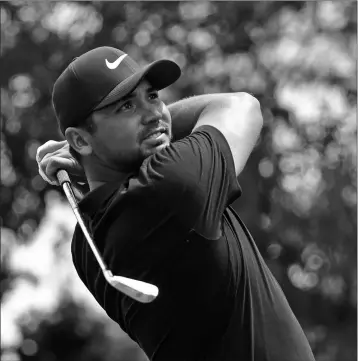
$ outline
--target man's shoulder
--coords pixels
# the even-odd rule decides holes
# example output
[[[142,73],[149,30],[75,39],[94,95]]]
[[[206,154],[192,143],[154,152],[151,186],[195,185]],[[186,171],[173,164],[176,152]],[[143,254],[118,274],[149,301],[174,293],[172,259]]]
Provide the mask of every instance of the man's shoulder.
[[[214,162],[219,162],[227,156],[231,156],[229,147],[222,133],[216,128],[210,125],[203,125],[184,138],[175,141],[166,147],[146,158],[140,168],[138,177],[132,184],[137,191],[144,189],[148,192],[154,191],[165,192],[167,189],[171,191],[180,189],[190,184],[197,185],[199,177],[206,173],[212,166]]]

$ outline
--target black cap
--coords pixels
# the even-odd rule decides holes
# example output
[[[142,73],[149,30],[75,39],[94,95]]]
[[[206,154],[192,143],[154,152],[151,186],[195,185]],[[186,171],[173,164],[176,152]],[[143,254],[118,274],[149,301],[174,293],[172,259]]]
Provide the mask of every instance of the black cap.
[[[144,77],[156,90],[160,90],[174,83],[181,76],[181,71],[178,65],[174,62],[170,60],[158,60],[142,68],[127,54],[118,49],[110,47],[99,47],[88,52],[73,60],[56,81],[53,89],[52,100],[54,108],[61,132],[64,134],[67,127],[81,125],[85,120],[93,111],[98,110],[118,100],[133,91]]]

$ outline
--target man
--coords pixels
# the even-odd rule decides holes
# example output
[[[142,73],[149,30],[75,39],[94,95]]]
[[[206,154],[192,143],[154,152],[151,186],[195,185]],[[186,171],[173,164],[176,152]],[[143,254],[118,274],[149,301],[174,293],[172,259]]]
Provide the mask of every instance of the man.
[[[158,91],[176,81],[180,75],[180,68],[171,61],[161,60],[141,69],[128,55],[117,49],[102,46],[74,60],[56,81],[53,92],[53,104],[60,128],[68,142],[48,142],[38,150],[39,169],[43,177],[54,183],[56,170],[63,168],[78,176],[83,170],[90,192],[80,201],[80,209],[85,216],[99,250],[113,273],[155,284],[161,290],[156,300],[149,304],[138,303],[108,285],[78,226],[72,240],[73,261],[80,278],[107,314],[142,348],[150,360],[273,361],[310,361],[314,359],[306,338],[278,284],[261,257],[248,230],[230,205],[242,192],[237,180],[258,138],[262,125],[262,117],[258,101],[246,93],[202,95],[179,101],[167,107],[160,99]]]

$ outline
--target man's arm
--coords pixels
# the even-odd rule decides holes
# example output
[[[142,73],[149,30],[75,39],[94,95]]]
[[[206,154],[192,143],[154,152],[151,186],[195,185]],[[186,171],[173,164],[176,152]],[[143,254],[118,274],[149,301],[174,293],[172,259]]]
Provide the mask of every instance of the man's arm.
[[[245,93],[226,93],[222,94],[213,94],[196,96],[178,101],[168,106],[172,117],[172,123],[174,140],[182,139],[198,127],[202,125],[211,125],[220,130],[228,142],[234,159],[236,174],[238,175],[243,168],[256,142],[262,126],[262,117],[258,101],[253,97]],[[51,140],[38,148],[36,158],[39,168],[40,174],[44,180],[52,184],[57,184],[55,172],[60,166],[65,169],[73,175],[78,175],[85,179],[83,169],[72,155],[71,155],[67,141],[57,142]]]
[[[225,93],[220,94],[208,94],[204,95],[194,96],[177,101],[173,103],[168,106],[172,119],[172,126],[174,141],[180,139],[184,138],[186,136],[190,135],[196,124],[201,114],[206,107],[208,107],[211,102],[216,101],[222,101],[226,98],[229,98],[233,94]]]
[[[172,123],[174,140],[180,139],[188,135],[202,125],[210,125],[216,128],[223,134],[229,145],[234,160],[236,175],[239,175],[243,169],[258,139],[262,127],[263,121],[259,102],[252,96],[247,93],[226,93],[222,94],[214,94],[198,96],[182,100],[172,104],[168,107],[172,117]]]

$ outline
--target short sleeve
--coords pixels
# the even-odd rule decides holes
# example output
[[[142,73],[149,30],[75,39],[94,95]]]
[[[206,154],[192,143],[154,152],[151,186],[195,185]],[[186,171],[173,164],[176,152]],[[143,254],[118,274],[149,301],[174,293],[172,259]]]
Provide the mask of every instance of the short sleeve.
[[[198,128],[190,135],[178,141],[174,142],[168,147],[148,158],[144,161],[139,174],[138,180],[142,187],[151,189],[157,202],[166,207],[169,213],[175,215],[184,226],[209,239],[213,239],[219,236],[221,218],[225,208],[241,195],[241,190],[235,172],[234,162],[230,148],[223,134],[217,128],[207,125]]]

